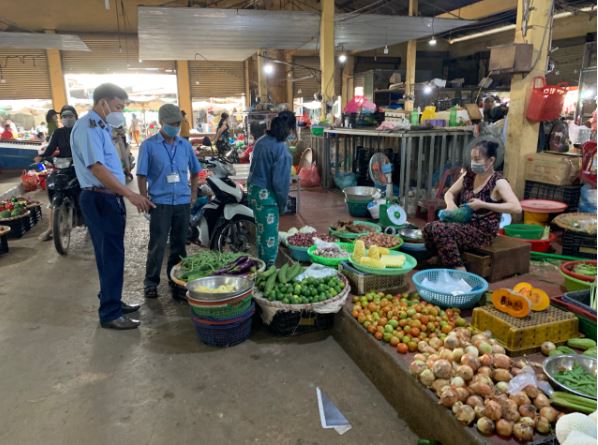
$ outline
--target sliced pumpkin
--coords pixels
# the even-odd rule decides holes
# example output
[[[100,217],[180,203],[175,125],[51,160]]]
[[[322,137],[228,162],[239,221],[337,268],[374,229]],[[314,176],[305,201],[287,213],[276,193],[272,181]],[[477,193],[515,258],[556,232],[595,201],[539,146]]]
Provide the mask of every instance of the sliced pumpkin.
[[[524,282],[520,282],[514,286],[513,291],[524,296],[528,297],[530,296],[533,289],[533,287],[530,283]]]
[[[538,288],[533,288],[529,297],[528,297],[532,305],[531,308],[534,311],[542,311],[547,309],[550,305],[550,299],[546,292]]]
[[[495,308],[500,311],[517,318],[523,318],[529,315],[531,308],[531,304],[529,299],[523,295],[516,293],[509,289],[501,288],[494,291],[492,295],[492,301]]]

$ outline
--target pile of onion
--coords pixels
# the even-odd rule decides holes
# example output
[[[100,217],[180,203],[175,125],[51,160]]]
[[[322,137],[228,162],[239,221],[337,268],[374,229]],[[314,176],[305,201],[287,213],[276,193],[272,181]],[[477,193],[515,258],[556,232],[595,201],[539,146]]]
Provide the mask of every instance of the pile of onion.
[[[525,364],[522,360],[514,362],[507,356],[504,349],[487,333],[472,334],[470,328],[456,328],[442,342],[437,338],[433,338],[420,348],[421,353],[416,354],[410,368],[411,373],[423,384],[435,392],[439,398],[439,403],[450,409],[458,420],[466,426],[475,424],[480,433],[486,435],[496,434],[506,439],[513,437],[518,441],[524,443],[532,440],[535,432],[546,434],[550,432],[560,413],[550,405],[550,401],[536,386],[529,386],[519,393],[508,394],[508,386],[511,379],[522,371]]]

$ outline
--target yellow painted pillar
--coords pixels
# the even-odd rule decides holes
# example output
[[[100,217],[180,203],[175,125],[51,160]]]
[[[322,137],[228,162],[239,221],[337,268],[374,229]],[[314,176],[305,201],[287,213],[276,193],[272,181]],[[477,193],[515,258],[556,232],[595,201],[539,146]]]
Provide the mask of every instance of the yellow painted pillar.
[[[335,5],[334,0],[321,0],[320,46],[321,91],[323,98],[322,115],[325,116],[326,112],[325,102],[329,100],[333,101],[335,94],[334,73],[335,75],[335,40],[334,29],[335,25],[334,21],[335,9]]]
[[[405,90],[405,95],[414,98],[415,86],[415,72],[416,64],[417,40],[410,40],[407,44],[406,69]],[[418,12],[418,0],[409,0],[409,6],[408,10],[409,16],[416,16]],[[413,100],[405,100],[405,110],[410,112],[413,108]]]
[[[189,72],[188,61],[184,60],[176,61],[177,88],[178,94],[178,104],[181,110],[186,112],[189,123],[193,126],[193,116],[192,103],[190,79]]]
[[[53,105],[53,109],[59,111],[63,106],[67,104],[67,97],[64,76],[62,66],[60,51],[57,49],[47,49],[46,54],[50,81],[51,93],[51,97]],[[46,30],[46,33],[54,33],[54,30]]]
[[[245,94],[245,106],[248,111],[251,105],[251,90],[250,86],[249,65],[249,60],[245,60],[244,63],[244,72]]]
[[[533,60],[535,64],[530,72],[526,74],[517,74],[512,76],[509,107],[505,156],[505,174],[517,195],[522,198],[524,189],[524,156],[537,152],[537,146],[539,131],[539,123],[529,122],[525,117],[529,93],[532,86],[532,79],[536,76],[543,76],[547,65],[548,53],[551,44],[550,29],[553,14],[552,2],[535,2],[534,7],[529,10],[526,35],[522,35],[524,0],[518,0],[517,18],[515,34],[515,43],[528,43],[533,45]]]
[[[355,60],[354,56],[347,56],[347,60],[344,64],[341,75],[342,80],[341,103],[341,112],[346,105],[348,101],[352,99],[354,95],[354,68]]]
[[[268,103],[268,85],[267,76],[264,70],[264,65],[269,62],[263,56],[268,56],[267,51],[263,50],[259,50],[257,58],[257,68],[258,90],[258,96],[260,99],[261,103]]]

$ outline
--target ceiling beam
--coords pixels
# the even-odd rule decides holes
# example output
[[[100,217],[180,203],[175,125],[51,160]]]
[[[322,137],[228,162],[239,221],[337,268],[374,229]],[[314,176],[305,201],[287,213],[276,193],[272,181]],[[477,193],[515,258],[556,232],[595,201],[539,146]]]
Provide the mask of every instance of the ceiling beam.
[[[517,0],[481,0],[481,1],[435,16],[438,18],[452,19],[457,18],[468,20],[478,20],[508,11],[515,10],[517,9]]]

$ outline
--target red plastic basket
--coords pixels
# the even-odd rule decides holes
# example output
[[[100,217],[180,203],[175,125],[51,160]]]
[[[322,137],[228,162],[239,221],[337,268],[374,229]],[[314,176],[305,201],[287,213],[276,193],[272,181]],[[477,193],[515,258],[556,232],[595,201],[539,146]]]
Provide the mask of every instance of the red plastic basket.
[[[564,274],[579,280],[586,282],[594,282],[597,278],[585,275],[578,274],[572,271],[574,267],[579,264],[590,264],[596,266],[598,261],[588,260],[586,261],[571,261],[561,264],[560,269]]]
[[[556,241],[557,237],[556,233],[550,233],[548,240],[532,240],[528,239],[518,238],[509,237],[505,234],[503,229],[500,229],[498,233],[500,236],[511,239],[515,239],[519,241],[523,241],[531,244],[531,250],[535,252],[541,252],[545,253],[549,251],[552,243]]]
[[[568,86],[567,83],[562,82],[557,85],[547,85],[545,77],[538,76],[533,79],[533,85],[526,114],[527,119],[536,122],[557,120],[560,116]]]

